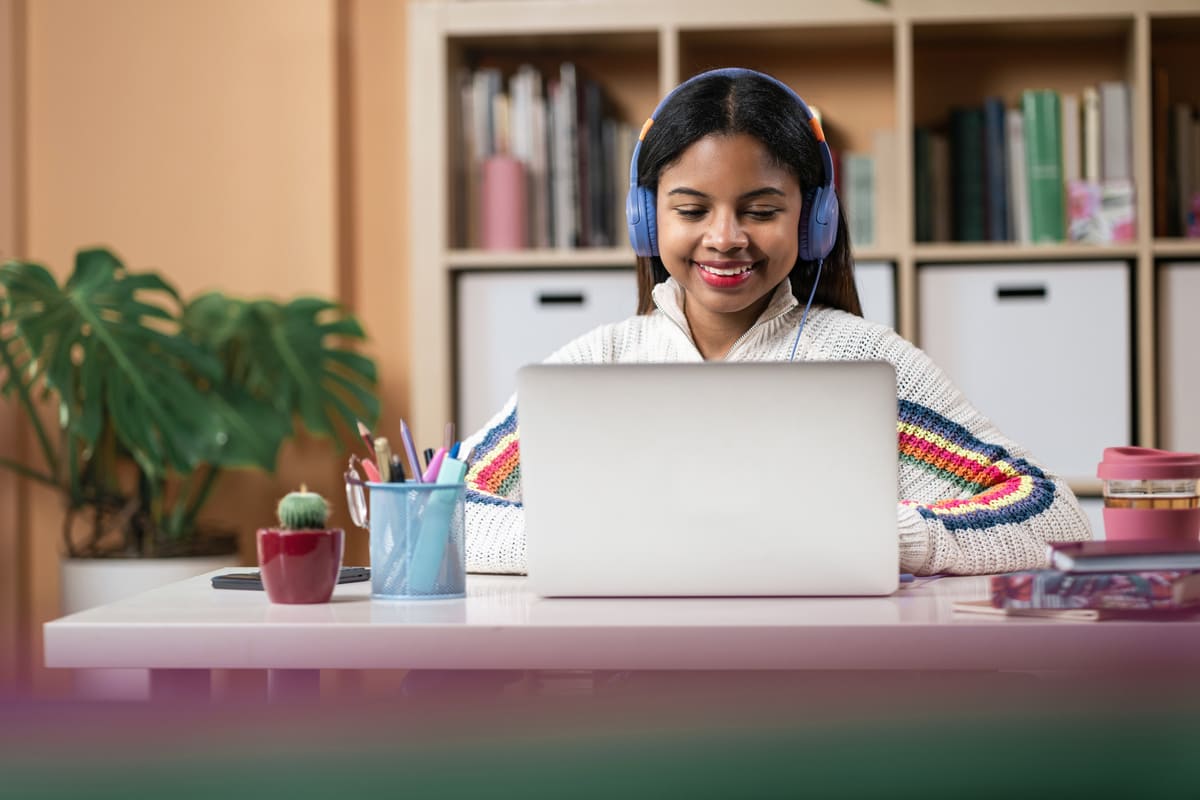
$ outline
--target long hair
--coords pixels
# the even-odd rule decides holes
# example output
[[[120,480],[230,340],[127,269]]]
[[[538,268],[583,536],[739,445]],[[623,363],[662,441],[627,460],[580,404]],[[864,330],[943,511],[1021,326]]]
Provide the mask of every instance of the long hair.
[[[796,177],[806,202],[822,181],[823,169],[816,138],[791,96],[782,88],[760,76],[750,73],[736,76],[714,75],[696,80],[679,89],[659,113],[641,145],[638,163],[638,183],[645,188],[656,191],[662,171],[677,161],[690,145],[708,135],[748,134],[761,142],[776,163]],[[838,229],[833,249],[824,262],[813,302],[862,316],[862,311],[853,275],[853,260],[845,217],[839,207]],[[653,310],[652,289],[670,277],[660,257],[637,257],[638,314],[646,314]],[[816,276],[816,262],[798,258],[789,275],[792,291],[802,305],[807,302]]]

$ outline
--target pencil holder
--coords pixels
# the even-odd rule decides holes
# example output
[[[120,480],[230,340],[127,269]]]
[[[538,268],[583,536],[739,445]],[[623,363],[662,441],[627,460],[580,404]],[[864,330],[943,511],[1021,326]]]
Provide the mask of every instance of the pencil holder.
[[[430,599],[463,597],[465,593],[464,503],[465,484],[406,483],[369,483],[369,525],[372,597],[386,599]]]

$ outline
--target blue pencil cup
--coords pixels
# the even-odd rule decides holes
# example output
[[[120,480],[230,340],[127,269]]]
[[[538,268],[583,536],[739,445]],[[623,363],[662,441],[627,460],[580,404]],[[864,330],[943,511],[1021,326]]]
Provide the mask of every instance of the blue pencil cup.
[[[465,597],[465,484],[422,484],[407,483],[369,483],[369,525],[372,597],[385,599],[432,599]]]

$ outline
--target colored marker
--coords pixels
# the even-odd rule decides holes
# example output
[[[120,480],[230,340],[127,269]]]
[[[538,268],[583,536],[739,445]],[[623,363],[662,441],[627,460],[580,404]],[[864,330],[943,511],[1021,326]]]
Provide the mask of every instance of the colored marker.
[[[406,457],[408,461],[413,480],[419,483],[423,482],[417,453],[410,429],[405,421],[401,418],[401,436]]]

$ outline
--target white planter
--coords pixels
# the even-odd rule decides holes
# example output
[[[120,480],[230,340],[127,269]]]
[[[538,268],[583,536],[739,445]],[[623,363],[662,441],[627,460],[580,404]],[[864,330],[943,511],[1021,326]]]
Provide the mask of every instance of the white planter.
[[[123,599],[154,588],[221,568],[238,566],[239,560],[235,554],[220,556],[176,558],[106,559],[63,559],[60,563],[61,614],[66,615]],[[82,698],[112,700],[145,700],[149,698],[149,671],[142,669],[90,669],[74,671],[74,684],[76,695]]]

